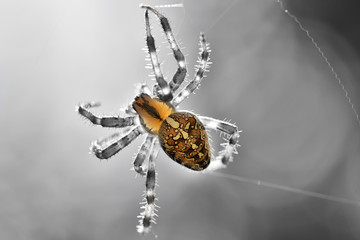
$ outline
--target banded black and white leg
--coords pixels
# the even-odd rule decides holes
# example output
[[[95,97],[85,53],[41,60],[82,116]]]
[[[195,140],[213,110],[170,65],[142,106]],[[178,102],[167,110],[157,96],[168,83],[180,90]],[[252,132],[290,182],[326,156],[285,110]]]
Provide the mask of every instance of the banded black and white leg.
[[[200,51],[199,53],[200,55],[198,59],[198,65],[195,67],[197,68],[195,77],[192,81],[188,83],[186,87],[180,91],[178,95],[176,96],[172,102],[174,106],[178,106],[181,102],[197,89],[201,82],[204,76],[204,74],[207,70],[209,66],[210,62],[209,63],[210,57],[210,49],[209,45],[206,41],[204,33],[200,33]]]
[[[173,95],[168,84],[164,78],[161,70],[158,58],[156,52],[155,41],[151,33],[150,22],[149,24],[148,8],[145,12],[146,32],[146,42],[151,61],[152,66],[156,81],[157,81],[157,85],[155,85],[155,89],[156,89],[155,93],[160,99],[164,101],[168,101],[172,100],[173,96]]]
[[[144,168],[143,164],[146,158],[148,157],[151,150],[152,144],[155,137],[154,135],[150,134],[146,134],[146,137],[138,152],[136,156],[133,164],[134,166],[134,170],[141,175],[146,175],[147,169]]]
[[[105,116],[101,117],[97,116],[89,111],[89,109],[95,107],[99,107],[101,103],[97,102],[88,102],[90,103],[80,104],[77,108],[77,112],[81,115],[86,118],[95,125],[101,125],[102,127],[117,128],[121,128],[135,125],[136,117],[134,116],[130,116],[122,118],[123,117]]]
[[[163,30],[173,52],[173,54],[177,62],[178,66],[178,68],[172,79],[169,83],[170,89],[173,94],[180,86],[184,80],[186,76],[187,70],[186,65],[185,58],[178,45],[172,32],[168,19],[160,13],[155,9],[150,6],[146,5],[141,5],[142,8],[145,8],[153,12],[159,19]]]
[[[96,125],[100,125],[104,127],[117,128],[121,128],[124,130],[128,130],[129,127],[133,127],[129,131],[120,133],[116,133],[106,138],[98,140],[92,143],[91,150],[99,159],[107,159],[114,155],[125,147],[130,143],[136,138],[144,132],[143,128],[136,122],[137,116],[128,116],[124,118],[120,117],[101,117],[97,116],[89,111],[89,108],[96,107],[100,106],[100,103],[95,102],[91,102],[79,105],[77,109],[78,113],[83,116],[91,122]]]
[[[210,117],[198,116],[199,120],[203,123],[206,129],[216,130],[226,134],[228,136],[227,140],[225,137],[226,142],[221,144],[223,148],[216,157],[215,161],[212,161],[209,167],[209,170],[214,170],[220,168],[226,167],[229,162],[233,161],[233,154],[237,154],[238,141],[240,136],[241,131],[238,130],[237,126],[228,122],[215,119]]]
[[[142,127],[141,126],[137,126],[133,128],[123,136],[119,138],[115,139],[114,138],[108,139],[112,141],[104,141],[102,140],[93,142],[91,147],[91,151],[100,159],[107,159],[111,157],[127,146],[140,135],[144,133],[144,131]]]
[[[159,151],[159,144],[158,140],[154,138],[152,142],[152,147],[151,152],[149,158],[148,168],[146,176],[146,182],[145,199],[144,206],[142,206],[143,212],[140,213],[139,218],[139,224],[137,227],[137,231],[142,234],[148,233],[150,231],[151,223],[155,223],[154,217],[158,215],[154,212],[156,212],[155,197],[156,176],[155,167],[155,160]]]

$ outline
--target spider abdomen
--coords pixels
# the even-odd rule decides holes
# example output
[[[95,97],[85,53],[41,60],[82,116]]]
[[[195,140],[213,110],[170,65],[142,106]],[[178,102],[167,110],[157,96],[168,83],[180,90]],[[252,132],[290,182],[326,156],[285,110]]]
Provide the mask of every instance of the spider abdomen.
[[[206,132],[204,126],[194,114],[187,112],[174,112],[163,121],[158,132],[161,145],[166,154],[175,161],[190,169],[199,171],[204,169],[209,165],[211,156],[210,149]]]

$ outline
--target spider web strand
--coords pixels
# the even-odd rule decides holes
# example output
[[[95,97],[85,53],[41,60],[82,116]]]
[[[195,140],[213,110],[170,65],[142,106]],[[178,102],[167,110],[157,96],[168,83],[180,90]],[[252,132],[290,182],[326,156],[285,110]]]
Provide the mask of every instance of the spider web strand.
[[[284,11],[286,15],[291,18],[306,35],[309,40],[310,38],[310,40],[321,56],[322,58],[328,66],[328,67],[331,71],[332,74],[337,81],[338,83],[345,95],[345,97],[350,105],[353,112],[356,118],[356,120],[359,126],[360,126],[360,121],[358,112],[357,112],[348,92],[345,87],[345,86],[332,65],[323,51],[315,40],[311,35],[309,31],[302,24],[295,15],[291,14],[285,7],[282,1],[281,0],[277,0],[277,3],[279,3],[280,8]]]
[[[183,8],[184,6],[184,4],[182,3],[178,3],[176,4],[170,4],[156,5],[153,7],[158,8]],[[144,4],[140,4],[140,8],[142,5]]]
[[[360,207],[360,201],[346,199],[346,198],[337,197],[329,195],[319,193],[306,190],[290,187],[276,184],[248,178],[229,174],[226,174],[218,172],[208,172],[208,174],[211,174],[220,177],[226,178],[232,180],[253,184],[258,186],[262,186],[289,192],[301,194],[303,195],[317,198],[331,201],[349,205],[356,205],[354,206]]]
[[[216,25],[228,12],[229,11],[238,3],[238,0],[233,0],[223,12],[214,20],[212,24],[210,24],[208,28],[203,32],[206,33]]]

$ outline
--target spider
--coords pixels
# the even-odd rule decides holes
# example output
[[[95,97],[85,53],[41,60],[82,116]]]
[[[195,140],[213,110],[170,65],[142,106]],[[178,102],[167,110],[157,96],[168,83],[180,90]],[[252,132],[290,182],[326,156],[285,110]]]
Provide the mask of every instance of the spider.
[[[168,19],[151,6],[141,5],[145,9],[146,43],[156,81],[152,91],[146,84],[142,84],[135,99],[125,110],[125,117],[113,116],[97,116],[88,109],[101,105],[96,102],[92,102],[81,104],[77,107],[77,112],[94,124],[110,128],[123,128],[121,133],[116,133],[109,137],[92,143],[91,150],[99,159],[108,159],[124,148],[140,135],[145,135],[145,139],[140,148],[133,163],[135,172],[146,177],[145,204],[136,230],[140,233],[148,233],[156,215],[155,194],[155,162],[160,146],[171,159],[188,168],[197,171],[205,170],[209,165],[212,156],[206,130],[218,130],[227,135],[226,142],[221,144],[223,148],[211,165],[213,169],[223,167],[233,159],[232,155],[237,153],[236,149],[240,133],[237,126],[228,122],[197,115],[191,112],[177,111],[178,105],[186,98],[197,89],[203,77],[209,66],[210,49],[203,33],[200,34],[200,53],[195,78],[187,83],[181,90],[177,91],[183,83],[187,73],[185,59],[173,35]],[[155,41],[152,35],[149,20],[149,11],[153,13],[159,20],[178,65],[178,69],[169,83],[165,80],[162,73],[156,52]],[[146,159],[148,159],[147,167],[143,166]]]

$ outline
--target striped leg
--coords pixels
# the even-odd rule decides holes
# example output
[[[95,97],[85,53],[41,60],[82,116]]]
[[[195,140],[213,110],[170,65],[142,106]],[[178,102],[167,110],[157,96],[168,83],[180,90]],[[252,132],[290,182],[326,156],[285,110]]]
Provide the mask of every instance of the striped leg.
[[[197,67],[197,72],[195,78],[182,90],[180,92],[174,99],[172,103],[173,103],[174,106],[177,106],[196,89],[199,85],[204,75],[204,74],[209,66],[210,54],[210,50],[209,45],[206,41],[205,37],[203,33],[201,33],[200,36],[200,56],[198,60],[199,65]]]
[[[101,104],[97,102],[89,102],[91,103],[82,104],[77,107],[77,111],[78,113],[86,118],[94,124],[96,125],[100,125],[104,127],[120,128],[129,126],[133,126],[135,124],[134,119],[135,121],[135,116],[131,116],[123,118],[119,117],[99,117],[91,113],[88,109],[93,107],[97,107]]]
[[[143,133],[141,125],[131,129],[126,135],[121,138],[117,140],[115,140],[116,135],[113,135],[112,137],[97,141],[93,142],[91,147],[91,151],[100,159],[107,159],[114,155],[118,152],[124,148],[130,143],[137,137],[141,134]]]
[[[173,54],[177,62],[178,66],[177,72],[174,74],[173,79],[169,82],[170,89],[173,93],[178,89],[184,80],[187,72],[185,60],[184,56],[179,47],[171,30],[171,28],[167,18],[165,17],[152,7],[145,5],[141,5],[142,8],[145,8],[152,11],[159,19],[168,41],[173,52]]]
[[[155,191],[156,181],[155,164],[155,160],[157,156],[159,149],[159,144],[157,139],[152,141],[152,149],[150,154],[148,167],[146,179],[145,202],[145,206],[142,206],[143,211],[140,215],[139,225],[137,227],[137,231],[142,234],[150,232],[150,224],[155,222],[154,217],[157,216],[155,206],[156,208],[155,201]]]
[[[206,129],[218,130],[230,136],[228,139],[225,139],[227,142],[220,144],[223,148],[219,153],[215,161],[211,162],[209,169],[212,170],[225,167],[229,162],[233,161],[233,154],[238,154],[236,149],[239,145],[237,143],[240,136],[241,131],[238,130],[237,126],[228,122],[215,119],[208,117],[199,116],[199,120],[203,123]]]
[[[154,135],[148,134],[140,149],[136,156],[134,163],[134,170],[141,175],[146,175],[146,170],[142,165],[146,158],[149,154],[154,137]]]
[[[158,85],[158,89],[157,94],[160,99],[164,101],[170,101],[173,97],[172,92],[171,92],[168,84],[165,80],[161,71],[159,62],[157,56],[156,52],[155,41],[152,35],[151,36],[150,22],[149,24],[148,10],[145,11],[146,31],[146,40],[147,46],[151,61],[156,80]]]

